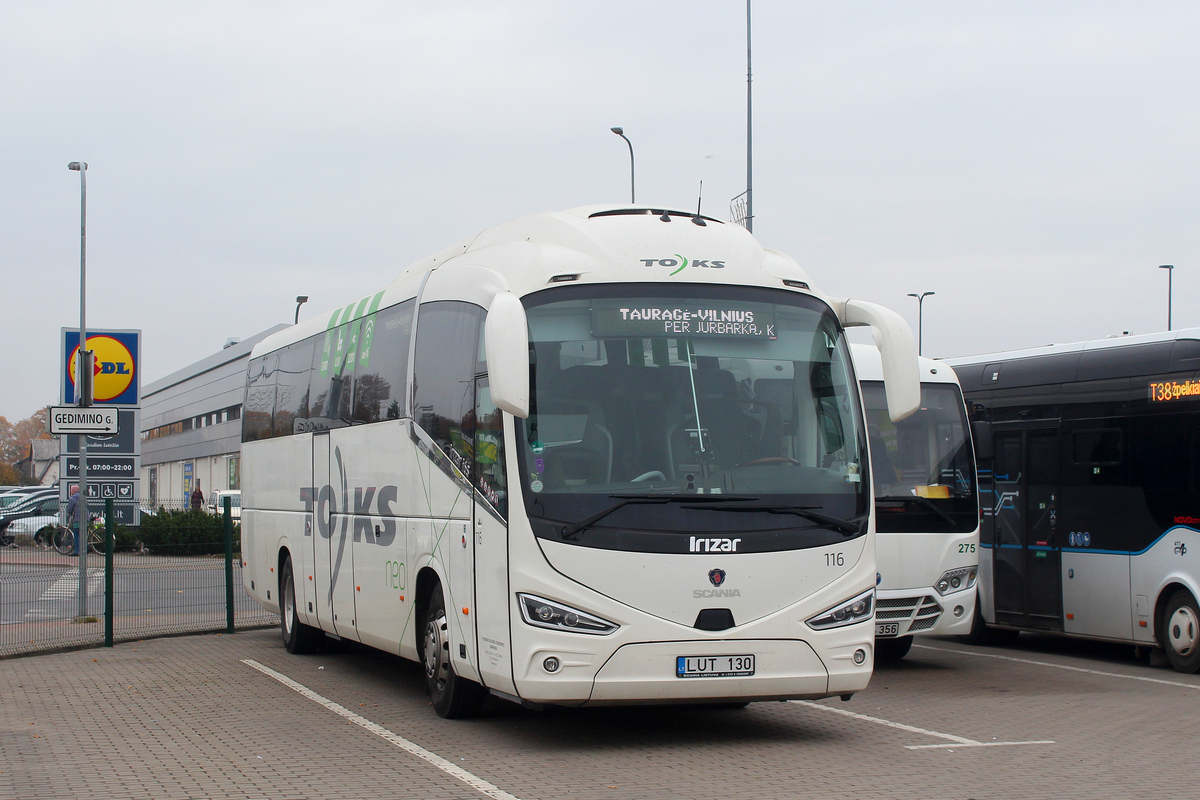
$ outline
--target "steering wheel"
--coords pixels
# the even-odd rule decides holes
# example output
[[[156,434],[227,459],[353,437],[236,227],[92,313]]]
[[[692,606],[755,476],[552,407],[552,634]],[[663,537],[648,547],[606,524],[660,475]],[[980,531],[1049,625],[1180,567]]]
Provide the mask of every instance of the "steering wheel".
[[[772,464],[785,464],[789,465],[802,466],[803,463],[789,457],[781,456],[774,456],[755,459],[735,466],[734,468],[759,465]]]
[[[661,471],[657,470],[653,470],[644,473],[632,479],[632,482],[642,482],[650,480],[666,480],[666,475]]]

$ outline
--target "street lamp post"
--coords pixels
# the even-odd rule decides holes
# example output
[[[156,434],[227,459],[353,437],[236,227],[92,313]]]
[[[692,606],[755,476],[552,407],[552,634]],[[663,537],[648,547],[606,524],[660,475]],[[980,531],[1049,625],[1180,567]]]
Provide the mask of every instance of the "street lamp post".
[[[309,300],[308,296],[297,296],[296,299],[297,306],[296,307],[294,324],[298,324],[298,319],[299,311],[301,306]]]
[[[918,338],[918,354],[922,355],[923,331],[923,300],[928,296],[936,294],[932,291],[928,291],[919,294],[915,293],[910,293],[907,295],[918,299],[919,307]]]
[[[1172,331],[1172,291],[1173,273],[1174,265],[1160,265],[1159,268],[1168,270],[1168,331]]]
[[[86,311],[86,172],[87,162],[70,162],[67,168],[80,173],[81,201],[80,322],[79,343],[76,359],[77,367],[75,383],[76,404],[82,408],[90,400],[86,396],[85,387],[92,376],[86,376],[86,368],[89,363],[87,356]],[[79,448],[78,460],[79,476],[79,492],[75,518],[80,521],[75,532],[75,549],[79,554],[78,571],[78,594],[77,617],[87,617],[87,553],[90,518],[87,497],[87,435],[82,433],[78,436]]]
[[[625,140],[629,148],[631,164],[631,204],[635,202],[634,159],[634,155],[632,145],[629,139],[624,135],[622,127],[612,127],[610,130]]]

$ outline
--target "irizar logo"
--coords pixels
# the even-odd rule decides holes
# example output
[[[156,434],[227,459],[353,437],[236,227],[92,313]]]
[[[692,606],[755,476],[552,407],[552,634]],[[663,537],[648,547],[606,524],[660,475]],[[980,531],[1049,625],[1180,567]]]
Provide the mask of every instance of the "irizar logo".
[[[689,542],[689,552],[737,552],[737,547],[742,538],[715,538],[699,537],[691,536]]]
[[[689,266],[700,268],[722,269],[726,266],[724,260],[698,259],[691,261],[686,257],[680,254],[674,254],[675,258],[645,258],[640,261],[647,267],[653,267],[658,266],[676,269],[668,275],[672,276],[677,274]]]

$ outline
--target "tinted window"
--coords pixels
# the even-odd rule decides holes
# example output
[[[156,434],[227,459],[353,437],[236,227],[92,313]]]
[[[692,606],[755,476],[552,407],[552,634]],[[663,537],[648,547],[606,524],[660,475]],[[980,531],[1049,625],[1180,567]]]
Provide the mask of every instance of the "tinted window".
[[[480,492],[502,516],[507,517],[507,485],[504,464],[502,413],[492,402],[486,378],[481,378],[478,385],[475,417],[476,425],[475,460],[476,486]]]
[[[414,301],[410,300],[382,310],[364,319],[357,350],[355,371],[352,420],[357,423],[402,418],[406,413],[407,364]]]
[[[348,378],[342,374],[345,366],[347,345],[350,337],[349,325],[342,325],[327,331],[318,337],[314,351],[310,390],[309,426],[311,430],[325,430],[349,424],[349,398],[352,388],[352,375]],[[343,393],[348,398],[343,402]],[[346,412],[345,416],[341,415],[342,410]]]
[[[275,397],[275,356],[271,355],[253,359],[249,362],[246,395],[243,408],[242,442],[248,442],[270,437],[272,433],[272,420]]]
[[[444,301],[422,305],[418,319],[416,338],[414,372],[414,418],[467,478],[471,480],[472,446],[474,431],[474,380],[479,331],[484,310],[476,306],[456,301]]]
[[[1114,465],[1121,463],[1122,459],[1122,448],[1121,431],[1117,429],[1080,431],[1073,434],[1073,459],[1075,464]]]
[[[309,413],[309,382],[314,344],[314,340],[310,339],[285,348],[278,355],[278,366],[276,372],[276,392],[273,430],[275,436],[286,435],[306,430]]]

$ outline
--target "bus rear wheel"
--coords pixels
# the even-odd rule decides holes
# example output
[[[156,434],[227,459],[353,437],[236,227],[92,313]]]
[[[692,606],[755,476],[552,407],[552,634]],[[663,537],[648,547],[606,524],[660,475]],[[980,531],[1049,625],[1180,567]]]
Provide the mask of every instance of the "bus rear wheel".
[[[440,586],[435,586],[424,616],[421,658],[424,669],[426,686],[436,712],[441,718],[454,719],[476,716],[481,710],[487,692],[480,684],[455,675],[450,650],[448,622],[443,595]]]
[[[293,567],[290,555],[285,561],[280,573],[280,607],[281,627],[285,648],[291,654],[309,654],[317,651],[323,638],[323,631],[304,624],[298,618]]]
[[[1180,589],[1171,597],[1164,611],[1161,639],[1169,662],[1175,670],[1185,673],[1194,673],[1200,670],[1200,610],[1190,592]]]
[[[877,662],[892,662],[901,660],[908,654],[913,642],[913,635],[889,639],[875,639],[875,655]]]

